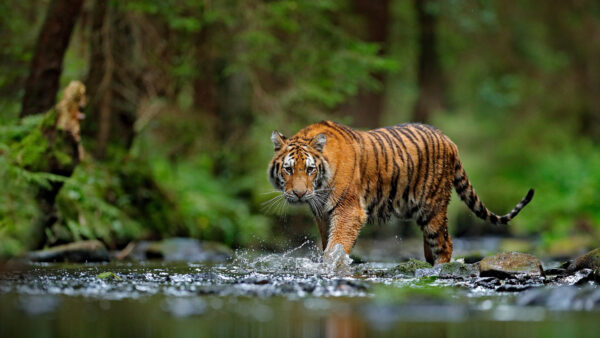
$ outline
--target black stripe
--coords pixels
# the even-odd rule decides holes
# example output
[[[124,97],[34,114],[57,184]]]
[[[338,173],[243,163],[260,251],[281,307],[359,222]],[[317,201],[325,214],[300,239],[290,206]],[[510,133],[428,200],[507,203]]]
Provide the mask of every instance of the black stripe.
[[[407,177],[407,189],[410,187],[412,180],[414,167],[414,163],[411,156],[408,152],[407,147],[403,140],[403,135],[400,135],[400,132],[394,128],[387,129],[395,136],[395,140],[399,143],[402,148],[402,152],[406,155],[406,159],[402,158],[405,165],[404,170]],[[405,201],[408,201],[408,190],[404,191],[403,197]]]
[[[462,195],[465,190],[469,187],[469,184],[467,182],[463,182],[468,184],[463,184],[459,186],[455,186],[455,189],[458,195],[461,196],[461,199],[464,199]]]
[[[404,162],[404,157],[402,152],[397,142],[395,142],[392,139],[393,136],[395,138],[391,130],[389,129],[385,129],[380,132],[389,145],[393,152],[395,157],[399,157],[403,164]]]
[[[417,152],[418,158],[418,167],[416,172],[414,169],[414,162],[411,170],[414,174],[415,182],[412,182],[412,176],[409,186],[413,186],[413,195],[415,195],[415,191],[416,187],[418,184],[419,175],[421,168],[422,156],[421,151],[417,144],[417,143],[411,134],[413,134],[406,128],[401,128],[403,129],[398,129],[398,133],[399,132],[403,135],[414,145]],[[411,155],[411,159],[412,161],[412,157]]]
[[[432,197],[437,195],[442,186],[442,182],[444,181],[444,172],[446,167],[447,159],[446,152],[443,152],[441,148],[445,144],[440,141],[438,133],[431,131],[434,153],[435,154],[433,158],[435,162],[434,164],[432,182],[433,186],[433,190],[430,191],[430,196]],[[440,168],[441,172],[438,173],[438,165]]]
[[[432,233],[427,233],[426,236],[429,239],[433,239],[431,240],[437,239],[443,230],[443,228],[439,228],[439,229]]]
[[[375,132],[371,133],[372,137],[376,140],[380,148],[383,155],[385,168],[387,169],[388,165],[388,157],[386,149],[383,141],[379,135]]]
[[[429,179],[425,181],[424,185],[428,188],[427,191],[429,196],[425,196],[425,188],[421,197],[421,201],[424,197],[435,196],[440,186],[439,181],[436,185],[436,179],[438,182],[441,175],[437,175],[438,159],[437,157],[438,153],[438,142],[434,139],[433,130],[427,126],[421,124],[416,126],[427,138],[426,146],[431,147],[431,165],[432,173],[431,177],[427,176]],[[429,172],[429,165],[427,169],[428,174]]]
[[[470,197],[470,199],[468,203],[468,205],[469,209],[473,210],[474,208],[474,206],[476,202],[477,198],[476,199],[473,193]]]
[[[409,189],[408,185],[404,190],[403,195],[402,193],[402,197],[406,204],[408,201],[408,197]]]
[[[348,141],[352,138],[347,131],[342,129],[339,124],[333,122],[327,121],[325,121],[327,126],[329,126],[333,131],[337,132],[340,136]]]
[[[360,140],[357,131],[353,129],[343,125],[339,125],[338,123],[338,126],[349,134],[356,142],[360,142]]]
[[[485,219],[488,213],[486,208],[482,202],[480,200],[479,202],[479,208],[476,212],[476,215],[480,218]]]
[[[376,191],[377,197],[377,201],[381,201],[382,195],[382,182],[379,159],[379,156],[375,142],[372,141],[370,137],[367,137],[367,138],[371,144],[373,151],[375,154],[375,158],[377,177]],[[367,135],[370,136],[372,135]]]
[[[399,169],[398,169],[396,164],[394,162],[394,170],[392,178],[391,187],[390,192],[388,198],[388,211],[392,213],[394,209],[393,205],[396,198],[397,190],[399,175]]]
[[[420,135],[419,136],[422,142],[425,152],[425,161],[426,159],[423,177],[422,190],[420,198],[419,196],[419,201],[422,202],[423,198],[428,187],[427,184],[429,177],[430,159],[429,144],[428,140],[426,140],[423,132],[418,129],[414,132]]]

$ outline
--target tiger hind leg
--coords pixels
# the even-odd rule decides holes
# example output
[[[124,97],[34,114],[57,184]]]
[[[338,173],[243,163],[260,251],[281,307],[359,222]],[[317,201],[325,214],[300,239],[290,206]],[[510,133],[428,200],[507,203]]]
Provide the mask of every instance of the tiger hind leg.
[[[446,208],[443,208],[443,211],[439,212],[433,217],[425,222],[420,222],[423,230],[424,246],[424,253],[427,262],[433,265],[449,262],[452,255],[453,245],[450,237],[448,233],[448,229],[446,212]]]

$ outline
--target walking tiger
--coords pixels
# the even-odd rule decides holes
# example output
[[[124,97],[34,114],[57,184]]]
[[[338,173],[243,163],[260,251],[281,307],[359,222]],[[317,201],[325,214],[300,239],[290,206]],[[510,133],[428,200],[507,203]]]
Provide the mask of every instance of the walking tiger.
[[[423,233],[425,259],[431,264],[450,262],[453,248],[447,225],[447,209],[453,187],[470,210],[480,218],[493,224],[505,224],[516,216],[532,199],[535,190],[530,189],[526,196],[507,215],[500,216],[488,210],[475,192],[459,159],[457,146],[439,130],[428,125],[415,123],[405,124],[365,131],[359,131],[331,121],[323,121],[304,128],[289,139],[275,130],[271,137],[275,153],[268,167],[268,174],[271,184],[283,193],[289,203],[307,203],[315,217],[321,235],[323,248],[326,256],[336,245],[341,244],[348,255],[351,251],[360,230],[368,220],[386,220],[393,215],[403,219],[415,219]]]

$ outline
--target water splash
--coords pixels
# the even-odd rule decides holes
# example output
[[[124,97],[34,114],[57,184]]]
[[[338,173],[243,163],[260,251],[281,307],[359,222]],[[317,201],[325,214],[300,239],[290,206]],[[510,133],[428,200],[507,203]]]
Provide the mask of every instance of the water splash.
[[[328,270],[333,273],[337,273],[346,275],[351,274],[351,270],[350,265],[353,261],[346,253],[343,246],[340,244],[336,244],[331,251],[326,253],[324,257],[324,263]]]
[[[259,255],[252,251],[246,251],[240,250],[236,251],[233,261],[229,264],[223,264],[216,267],[216,270],[224,270],[241,274],[255,273],[270,274],[313,275],[329,277],[342,276],[347,276],[352,274],[351,264],[352,260],[345,252],[342,245],[336,245],[328,254],[324,255],[323,252],[314,242],[307,240],[297,247],[291,249],[282,253],[275,253],[264,255]]]

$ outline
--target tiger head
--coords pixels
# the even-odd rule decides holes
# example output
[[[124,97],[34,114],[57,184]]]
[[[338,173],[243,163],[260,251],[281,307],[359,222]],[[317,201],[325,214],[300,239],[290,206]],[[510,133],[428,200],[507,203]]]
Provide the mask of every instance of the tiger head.
[[[271,138],[275,153],[268,170],[269,179],[272,185],[283,193],[288,202],[293,203],[308,202],[312,207],[316,201],[322,205],[328,192],[329,166],[322,152],[328,138],[322,133],[309,139],[297,137],[289,139],[277,131],[273,131]]]

